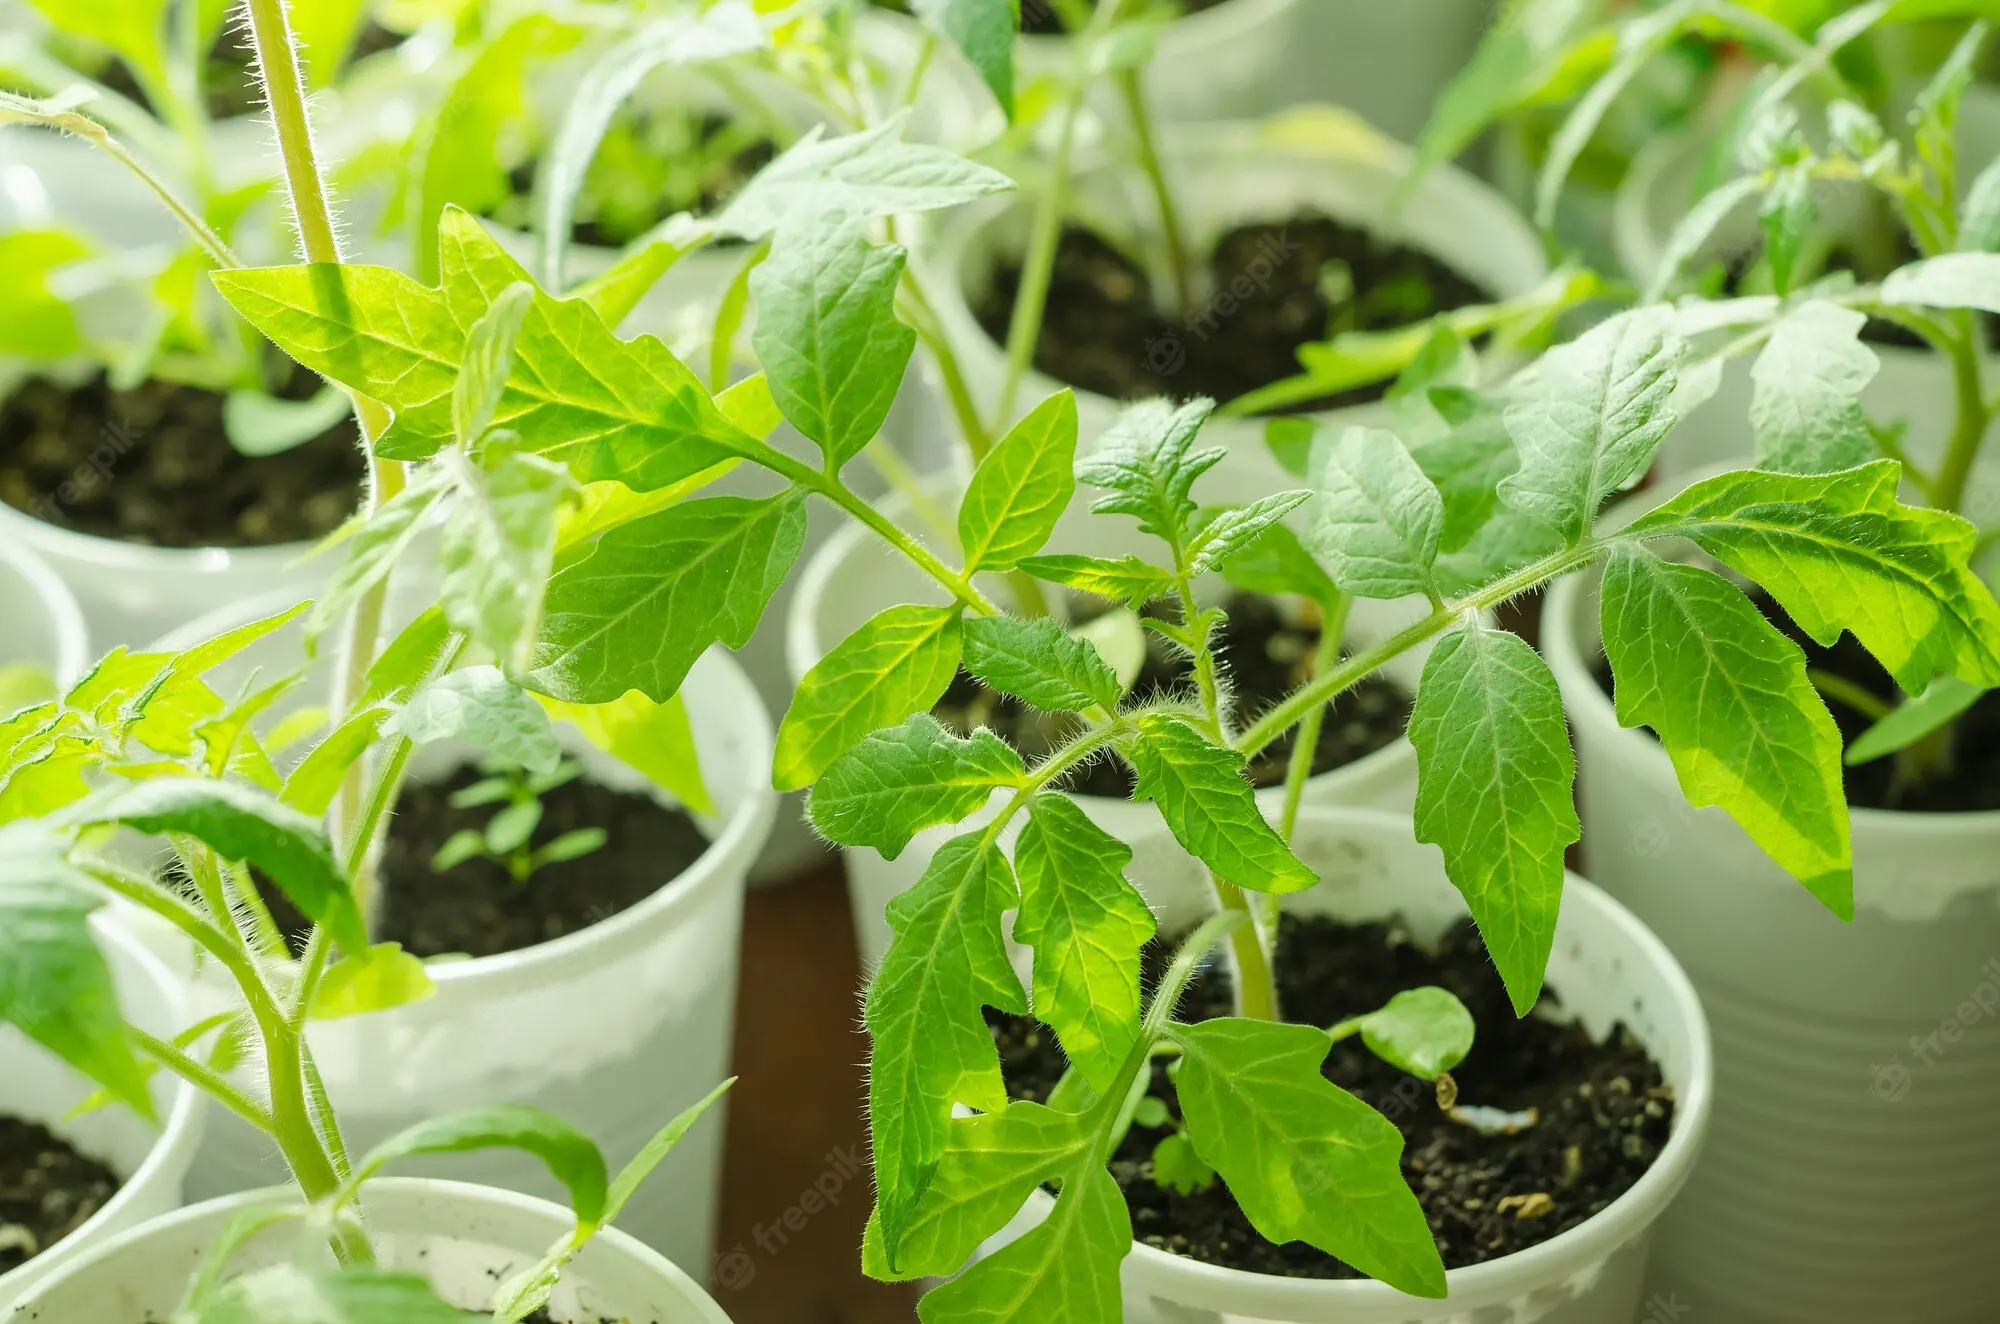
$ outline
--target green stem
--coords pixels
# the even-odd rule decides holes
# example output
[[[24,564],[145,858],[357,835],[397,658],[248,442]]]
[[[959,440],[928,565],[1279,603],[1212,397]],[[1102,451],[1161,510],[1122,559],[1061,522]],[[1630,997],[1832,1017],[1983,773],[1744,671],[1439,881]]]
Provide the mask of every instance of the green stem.
[[[1961,310],[1955,316],[1958,332],[1950,347],[1956,405],[1956,425],[1935,484],[1936,505],[1957,514],[1963,503],[1969,481],[1990,423],[1979,360],[1978,338],[1981,332],[1971,313]]]
[[[1159,154],[1139,68],[1128,68],[1118,71],[1117,78],[1118,88],[1132,126],[1138,151],[1138,162],[1151,187],[1162,228],[1162,238],[1171,272],[1179,314],[1184,317],[1194,312],[1193,268],[1181,216]]]
[[[1281,834],[1288,843],[1293,839],[1305,785],[1311,776],[1318,742],[1327,708],[1322,705],[1309,711],[1301,721],[1287,767],[1280,824]],[[1343,594],[1326,607],[1311,680],[1323,680],[1339,662],[1345,625],[1352,603],[1351,596]]]
[[[1243,923],[1231,932],[1230,943],[1237,967],[1236,994],[1239,1014],[1247,1018],[1274,1021],[1280,1018],[1274,973],[1264,933],[1245,891],[1231,882],[1211,875],[1221,914],[1242,916]]]
[[[938,321],[934,304],[925,290],[923,280],[914,267],[906,267],[899,290],[899,302],[939,368],[949,403],[975,465],[984,458],[993,443],[956,352]]]
[[[958,530],[926,488],[921,478],[883,435],[876,435],[863,450],[863,457],[891,490],[901,497],[921,524],[943,545],[956,544]]]
[[[260,1130],[270,1134],[274,1125],[269,1113],[219,1074],[172,1043],[158,1038],[135,1026],[129,1026],[130,1031],[140,1047],[166,1068],[198,1088]]]
[[[1808,667],[1807,678],[1820,694],[1840,703],[1872,721],[1878,722],[1888,717],[1894,707],[1866,688],[1838,674],[1815,667]]]

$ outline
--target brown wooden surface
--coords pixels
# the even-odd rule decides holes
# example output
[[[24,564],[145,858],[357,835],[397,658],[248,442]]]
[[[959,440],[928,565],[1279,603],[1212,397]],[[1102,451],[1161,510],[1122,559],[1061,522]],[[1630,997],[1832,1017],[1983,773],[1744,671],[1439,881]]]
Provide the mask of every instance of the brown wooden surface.
[[[740,1077],[730,1103],[723,1204],[711,1290],[735,1324],[911,1324],[916,1296],[909,1288],[872,1283],[859,1272],[859,1246],[870,1204],[864,1117],[866,1041],[860,1026],[858,960],[840,865],[833,861],[793,881],[750,891],[746,906],[735,1044],[735,1069]]]

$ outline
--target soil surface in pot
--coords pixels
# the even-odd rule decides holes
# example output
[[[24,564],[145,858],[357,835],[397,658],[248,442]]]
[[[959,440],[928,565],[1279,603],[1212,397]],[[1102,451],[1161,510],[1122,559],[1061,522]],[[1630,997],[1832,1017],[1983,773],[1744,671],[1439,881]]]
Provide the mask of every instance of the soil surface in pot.
[[[1414,323],[1439,312],[1488,301],[1489,293],[1429,254],[1381,240],[1363,229],[1309,212],[1282,222],[1246,226],[1224,233],[1207,260],[1209,296],[1201,308],[1184,317],[1171,312],[1172,292],[1156,288],[1139,263],[1095,232],[1069,225],[1060,238],[1034,363],[1038,370],[1065,383],[1119,400],[1207,395],[1223,403],[1300,372],[1297,349],[1337,331],[1379,331]],[[1022,273],[1018,255],[998,262],[972,306],[975,317],[996,342],[1004,344]],[[1300,413],[1357,404],[1380,398],[1387,382],[1297,404]]]
[[[116,391],[102,373],[72,388],[45,378],[30,378],[0,405],[0,501],[61,528],[127,542],[172,548],[261,546],[319,539],[337,527],[358,504],[364,467],[356,425],[346,418],[313,439],[280,454],[250,458],[233,449],[223,431],[223,393],[154,380]],[[297,368],[280,393],[301,400],[319,390],[319,379]]]
[[[383,884],[377,936],[423,958],[461,952],[478,958],[519,950],[577,932],[639,904],[693,865],[710,844],[686,810],[662,805],[646,794],[614,790],[580,777],[541,796],[545,814],[532,839],[538,847],[571,830],[596,827],[608,833],[605,845],[590,855],[542,867],[521,887],[498,863],[475,858],[440,874],[430,867],[434,854],[459,829],[483,830],[496,806],[454,807],[450,794],[483,778],[470,766],[441,782],[409,784],[403,791],[380,865]]]
[[[104,1164],[81,1153],[38,1123],[0,1114],[0,1273],[9,1272],[61,1240],[102,1209],[121,1187],[118,1177]]]
[[[1322,1074],[1393,1120],[1404,1135],[1403,1171],[1424,1209],[1448,1269],[1477,1264],[1535,1246],[1595,1216],[1638,1181],[1667,1143],[1675,1105],[1673,1092],[1640,1043],[1620,1026],[1600,1044],[1580,1029],[1534,1015],[1517,1020],[1490,959],[1469,920],[1450,931],[1434,952],[1421,947],[1399,923],[1355,924],[1286,915],[1279,930],[1278,959],[1281,1005],[1291,1021],[1322,1026],[1383,1005],[1398,992],[1425,985],[1443,986],[1464,1001],[1477,1026],[1475,1047],[1454,1072],[1459,1104],[1536,1114],[1535,1122],[1512,1135],[1484,1133],[1447,1116],[1432,1084],[1402,1073],[1369,1053],[1357,1036],[1332,1046]],[[1170,1130],[1133,1127],[1109,1166],[1127,1197],[1136,1239],[1163,1250],[1235,1269],[1301,1278],[1356,1278],[1357,1271],[1302,1242],[1274,1246],[1258,1236],[1221,1181],[1190,1195],[1174,1194],[1153,1182],[1151,1152]],[[988,1012],[1013,1097],[1044,1101],[1066,1065],[1052,1034],[1030,1019]],[[1213,965],[1193,983],[1178,1013],[1185,1022],[1232,1014],[1227,974]],[[1165,1059],[1155,1059],[1152,1094],[1179,1115]],[[1146,955],[1149,987],[1171,956],[1171,947],[1156,941]]]
[[[1952,813],[2000,810],[2000,690],[1986,693],[1945,730],[1944,768],[1929,775],[1907,776],[1904,762],[1894,755],[1842,769],[1845,796],[1852,807],[1920,813]],[[1751,596],[1766,617],[1804,650],[1810,671],[1829,673],[1867,691],[1891,707],[1901,701],[1900,688],[1853,634],[1843,634],[1831,649],[1818,645],[1768,596],[1758,591]],[[1873,725],[1877,719],[1822,691],[1846,747]],[[1607,695],[1615,692],[1609,663],[1600,651],[1591,664],[1594,677]]]
[[[1317,612],[1308,606],[1297,610],[1263,594],[1237,593],[1224,603],[1228,618],[1220,630],[1220,650],[1239,723],[1270,708],[1310,678],[1321,632]],[[1328,711],[1315,751],[1314,774],[1342,767],[1395,742],[1405,731],[1414,700],[1390,681],[1375,675],[1342,695]],[[991,728],[1031,760],[1044,756],[1073,734],[1074,716],[1045,713],[991,689],[962,669],[932,711],[939,721],[963,736],[979,725]],[[1165,694],[1188,694],[1196,688],[1191,662],[1156,633],[1146,631],[1147,658],[1130,694],[1141,701]],[[1064,788],[1075,793],[1128,799],[1135,785],[1131,770],[1121,761],[1101,757],[1064,781]],[[1259,787],[1282,784],[1295,738],[1290,732],[1263,752],[1247,771]],[[1178,606],[1164,601],[1148,605],[1146,614],[1178,619]],[[1090,607],[1072,614],[1088,618]]]

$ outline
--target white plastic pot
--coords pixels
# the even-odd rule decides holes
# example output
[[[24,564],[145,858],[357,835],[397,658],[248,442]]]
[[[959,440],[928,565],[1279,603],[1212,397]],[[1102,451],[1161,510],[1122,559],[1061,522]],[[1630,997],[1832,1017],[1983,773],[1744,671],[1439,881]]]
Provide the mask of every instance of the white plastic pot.
[[[1561,685],[1578,747],[1585,852],[1592,876],[1647,923],[1686,966],[1714,1023],[1719,1097],[1711,1143],[1684,1196],[1661,1226],[1657,1286],[1690,1306],[1689,1316],[1763,1324],[1965,1324],[1988,1319],[2000,1291],[2000,1265],[1991,1252],[2000,1231],[2000,1136],[1992,1112],[2000,1093],[2000,812],[1937,815],[1853,810],[1856,918],[1844,925],[1762,853],[1722,810],[1688,806],[1665,752],[1649,732],[1620,728],[1611,701],[1588,670],[1600,647],[1597,575],[1560,580],[1548,599],[1542,645]],[[1666,486],[1626,502],[1610,518],[1623,523],[1673,490]]]
[[[69,1113],[96,1092],[94,1084],[10,1026],[0,1026],[0,1113],[42,1123],[85,1154],[107,1164],[121,1178],[121,1188],[105,1206],[64,1239],[0,1277],[0,1318],[23,1293],[91,1256],[100,1246],[127,1230],[180,1207],[183,1180],[200,1140],[205,1113],[205,1100],[193,1088],[162,1071],[151,1090],[160,1124],[157,1128],[123,1106],[103,1108],[70,1120]],[[187,1026],[186,1001],[177,979],[135,939],[114,925],[94,923],[93,930],[111,968],[122,1009],[131,1022],[161,1038],[171,1038]]]
[[[1251,123],[1179,126],[1160,143],[1166,175],[1177,187],[1190,253],[1203,261],[1223,233],[1246,224],[1283,222],[1314,211],[1428,252],[1501,299],[1527,294],[1548,274],[1540,241],[1501,195],[1457,168],[1442,165],[1428,174],[1412,199],[1392,218],[1393,199],[1408,166],[1408,152],[1384,141],[1377,152],[1290,143]],[[930,282],[943,330],[960,358],[973,397],[989,415],[995,410],[1005,374],[1006,351],[974,318],[967,295],[984,287],[999,260],[1024,251],[1034,204],[1023,195],[1005,195],[955,211],[946,222],[934,254],[936,277]],[[1071,214],[1078,222],[1139,239],[1148,255],[1159,254],[1157,208],[1141,174],[1121,162],[1086,167],[1072,182]],[[1216,291],[1186,328],[1134,349],[1169,365],[1200,352],[1201,341],[1230,334],[1228,293]],[[1206,441],[1236,450],[1262,446],[1266,419],[1216,418],[1203,430]],[[1117,416],[1123,403],[1080,389],[1077,395],[1082,438],[1088,447]],[[1023,410],[1062,385],[1031,368],[1024,376],[1016,407]],[[1343,422],[1384,423],[1387,412],[1377,405],[1318,416]],[[1156,289],[1169,284],[1165,271],[1153,272]]]
[[[1448,1271],[1446,1300],[1413,1299],[1379,1282],[1296,1279],[1217,1267],[1135,1242],[1121,1272],[1126,1324],[1634,1324],[1645,1300],[1644,1278],[1653,1229],[1686,1181],[1704,1140],[1714,1088],[1708,1028],[1694,990],[1671,954],[1634,915],[1584,879],[1569,875],[1547,978],[1561,1009],[1600,1039],[1621,1021],[1644,1044],[1675,1091],[1676,1109],[1669,1141],[1641,1179],[1600,1214],[1538,1246],[1480,1265]],[[1284,898],[1287,911],[1365,923],[1400,916],[1419,941],[1435,940],[1467,914],[1462,899],[1446,878],[1438,850],[1415,842],[1408,817],[1370,811],[1313,809],[1301,814],[1294,848],[1323,877],[1318,887]],[[1200,921],[1209,905],[1204,878],[1157,828],[1129,841],[1136,853],[1128,874],[1146,893],[1167,933]],[[1010,1226],[983,1249],[988,1253],[1045,1217],[1053,1200],[1039,1191]]]
[[[88,636],[75,597],[42,560],[22,546],[0,535],[0,620],[6,623],[4,638],[0,638],[0,664],[25,663],[45,668],[57,683],[65,687],[79,677],[90,662]]]
[[[836,533],[805,568],[790,614],[788,645],[793,673],[800,678],[837,644],[878,612],[899,603],[946,602],[943,591],[873,533],[853,523]],[[851,906],[865,964],[878,962],[890,942],[884,911],[890,899],[917,882],[939,845],[965,828],[953,825],[922,831],[894,861],[868,848],[845,851]],[[1310,779],[1303,798],[1307,805],[1362,805],[1407,811],[1415,802],[1416,753],[1405,737],[1365,757]],[[1045,551],[1111,556],[1153,554],[1158,545],[1127,519],[1092,514],[1081,500],[1064,515]],[[1198,493],[1202,501],[1239,505],[1300,484],[1276,465],[1260,445],[1235,451],[1202,478]],[[1416,598],[1393,601],[1356,600],[1345,635],[1350,646],[1368,647],[1429,612],[1428,603]],[[1122,839],[1147,831],[1159,818],[1152,804],[1080,794],[1076,801],[1097,822]],[[1388,678],[1413,693],[1430,649],[1424,645],[1402,656],[1384,670]],[[926,541],[933,541],[898,497],[883,507],[891,517]],[[1273,812],[1283,801],[1281,786],[1260,791],[1260,800]],[[1217,577],[1196,587],[1209,602],[1226,588]],[[940,481],[933,486],[939,493],[959,490]]]
[[[445,1300],[472,1311],[487,1309],[497,1284],[539,1260],[549,1246],[572,1230],[575,1220],[564,1207],[513,1193],[454,1181],[389,1177],[369,1182],[360,1204],[384,1268],[425,1275]],[[236,1215],[246,1210],[297,1201],[295,1192],[272,1188],[199,1204],[136,1229],[53,1277],[12,1315],[11,1324],[148,1324],[177,1310],[191,1274]],[[633,1237],[614,1228],[599,1232],[569,1266],[549,1305],[551,1316],[564,1324],[615,1320],[641,1324],[728,1324],[728,1316],[686,1272]],[[235,1272],[246,1272],[288,1261],[299,1249],[300,1226],[291,1222],[252,1238],[229,1262]]]

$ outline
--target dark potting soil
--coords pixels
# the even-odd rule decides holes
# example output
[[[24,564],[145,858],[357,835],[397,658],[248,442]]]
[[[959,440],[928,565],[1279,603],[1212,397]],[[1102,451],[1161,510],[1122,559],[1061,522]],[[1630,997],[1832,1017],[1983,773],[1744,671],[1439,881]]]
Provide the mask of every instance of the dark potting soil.
[[[364,465],[355,424],[347,418],[299,447],[271,456],[248,458],[232,448],[222,430],[224,395],[205,389],[153,380],[119,391],[101,374],[71,388],[44,378],[30,378],[0,405],[0,501],[60,527],[128,542],[174,548],[258,546],[317,539],[337,528],[359,501]],[[288,398],[305,399],[321,387],[319,379],[297,368],[279,392]]]
[[[17,1267],[70,1234],[105,1205],[121,1186],[118,1177],[104,1164],[81,1153],[38,1123],[0,1114],[0,1275]]]
[[[1132,258],[1092,231],[1067,226],[1060,239],[1034,362],[1038,370],[1069,384],[1117,399],[1206,395],[1224,403],[1299,372],[1298,347],[1327,338],[1331,329],[1365,331],[1404,326],[1440,312],[1488,300],[1488,293],[1431,255],[1380,240],[1366,231],[1320,215],[1302,214],[1284,222],[1246,226],[1222,235],[1209,259],[1211,293],[1205,306],[1185,318],[1166,311],[1171,302]],[[985,331],[1004,344],[1020,281],[1020,258],[1012,256],[998,263],[972,309]],[[1299,413],[1379,399],[1386,383],[1294,405]],[[1343,265],[1351,293],[1331,303],[1322,274]]]
[[[1322,1074],[1390,1118],[1404,1134],[1403,1171],[1425,1211],[1447,1269],[1477,1264],[1539,1244],[1601,1212],[1645,1174],[1668,1140],[1675,1104],[1672,1090],[1638,1041],[1620,1025],[1600,1044],[1580,1029],[1534,1015],[1517,1020],[1476,931],[1468,921],[1449,931],[1435,952],[1420,947],[1399,923],[1351,925],[1286,915],[1280,927],[1277,958],[1282,1008],[1289,1021],[1322,1026],[1382,1005],[1401,990],[1441,985],[1461,998],[1477,1024],[1475,1048],[1453,1073],[1460,1105],[1536,1114],[1535,1122],[1511,1135],[1489,1135],[1454,1121],[1440,1108],[1434,1086],[1391,1067],[1367,1051],[1357,1037],[1332,1046]],[[1152,1180],[1151,1151],[1169,1131],[1134,1126],[1109,1165],[1131,1208],[1135,1238],[1160,1249],[1240,1270],[1303,1278],[1355,1278],[1354,1269],[1302,1242],[1274,1245],[1261,1239],[1221,1182],[1183,1197]],[[988,1013],[1013,1097],[1045,1101],[1066,1063],[1052,1035],[1028,1018]],[[1192,984],[1177,1015],[1184,1022],[1231,1014],[1228,975],[1213,965]],[[1154,1062],[1151,1092],[1179,1116],[1164,1058]],[[1158,941],[1146,953],[1149,988],[1172,952]]]
[[[1844,791],[1850,806],[1918,813],[1980,812],[2000,809],[2000,691],[1988,692],[1947,728],[1948,766],[1942,774],[1918,781],[1905,780],[1895,755],[1857,766],[1843,766]],[[1820,647],[1769,596],[1757,591],[1752,597],[1766,617],[1804,650],[1809,669],[1828,672],[1863,688],[1891,706],[1901,701],[1900,688],[1853,634],[1843,634],[1831,648]],[[1875,719],[1830,696],[1825,696],[1845,747],[1874,724]],[[1607,695],[1615,691],[1608,661],[1601,652],[1592,661],[1593,676]]]
[[[1225,602],[1226,620],[1219,632],[1220,652],[1239,724],[1270,708],[1310,678],[1321,633],[1317,610],[1307,607],[1295,613],[1264,595],[1238,593]],[[1346,692],[1329,708],[1315,751],[1314,774],[1342,767],[1392,743],[1405,732],[1413,699],[1391,682],[1376,675]],[[932,711],[940,722],[962,735],[981,725],[992,729],[1030,759],[1044,756],[1069,736],[1075,719],[1068,714],[1047,714],[985,686],[962,669]],[[1147,658],[1130,694],[1136,701],[1194,691],[1192,662],[1155,632],[1146,631]],[[1064,781],[1065,790],[1114,798],[1129,798],[1135,783],[1129,767],[1113,758],[1098,758]],[[1290,733],[1263,751],[1247,772],[1259,787],[1282,784],[1295,736]],[[1146,613],[1178,619],[1176,606],[1162,601],[1146,607]]]
[[[376,936],[423,958],[458,953],[479,957],[515,951],[579,931],[639,904],[693,865],[710,844],[690,815],[641,793],[617,791],[580,777],[541,796],[545,815],[532,840],[537,847],[568,831],[597,826],[609,835],[599,851],[537,870],[525,886],[517,886],[504,868],[489,860],[473,859],[440,874],[430,864],[439,848],[459,829],[484,829],[496,806],[452,807],[450,794],[482,778],[475,768],[466,768],[447,781],[406,785],[381,859],[382,892]]]

